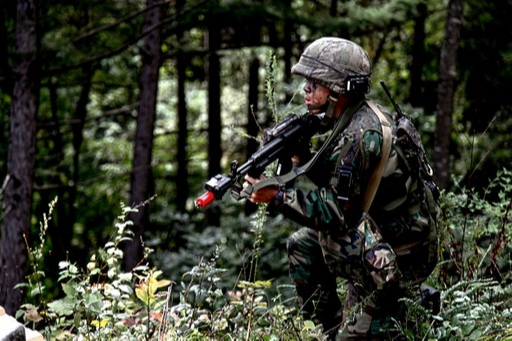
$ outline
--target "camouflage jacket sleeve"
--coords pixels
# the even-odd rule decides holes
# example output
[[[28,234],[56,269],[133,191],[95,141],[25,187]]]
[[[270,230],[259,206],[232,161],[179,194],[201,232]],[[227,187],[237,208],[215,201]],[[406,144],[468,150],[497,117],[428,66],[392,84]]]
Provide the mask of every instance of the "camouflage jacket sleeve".
[[[329,229],[334,226],[352,227],[359,221],[362,212],[361,207],[362,200],[370,177],[381,157],[382,134],[379,119],[370,108],[365,105],[355,113],[346,129],[334,140],[321,158],[316,161],[308,176],[315,179],[316,188],[307,194],[298,188],[287,189],[285,201],[281,209],[282,213],[288,218],[302,225],[319,230]],[[383,112],[387,112],[384,108],[380,107]]]

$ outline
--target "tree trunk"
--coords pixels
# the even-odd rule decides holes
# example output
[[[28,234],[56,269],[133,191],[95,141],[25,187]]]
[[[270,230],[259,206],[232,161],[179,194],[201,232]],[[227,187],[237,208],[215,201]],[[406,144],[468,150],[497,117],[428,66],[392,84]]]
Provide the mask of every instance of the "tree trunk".
[[[206,34],[206,42],[208,54],[208,59],[206,67],[206,75],[208,87],[208,132],[209,136],[208,143],[208,159],[209,163],[208,174],[208,179],[220,173],[221,173],[221,159],[222,155],[221,138],[222,128],[221,117],[220,94],[220,61],[217,52],[220,46],[220,35],[215,18],[210,18],[210,22]],[[210,226],[220,226],[220,211],[215,207],[206,211],[206,224]]]
[[[73,163],[71,168],[58,165],[56,174],[48,177],[51,183],[59,184],[56,189],[35,188],[43,200],[39,201],[45,211],[35,211],[39,214],[46,213],[48,202],[58,197],[60,203],[55,208],[54,213],[58,219],[52,221],[48,232],[52,245],[52,251],[48,256],[51,264],[56,264],[60,261],[66,259],[71,248],[71,241],[73,237],[73,227],[76,221],[76,209],[77,185],[80,181],[79,173],[80,165],[80,151],[84,138],[84,128],[94,72],[94,68],[89,64],[82,66],[82,76],[80,80],[81,88],[80,95],[76,104],[73,118],[77,123],[71,125],[72,131]],[[46,128],[51,140],[47,147],[53,155],[53,160],[61,161],[65,159],[65,148],[58,113],[58,102],[62,99],[58,97],[56,83],[50,82],[48,89],[51,103],[52,119],[54,123]],[[88,255],[84,253],[77,253],[73,259],[79,264],[84,264]],[[53,266],[53,272],[46,273],[47,277],[52,274],[58,276],[58,266]],[[54,167],[54,163],[50,165],[43,163],[36,166],[37,170],[43,167]],[[63,177],[70,180],[71,186],[61,181]],[[39,183],[36,177],[35,184]]]
[[[221,157],[222,153],[221,142],[221,133],[222,127],[220,111],[220,62],[217,53],[219,45],[219,33],[214,29],[212,29],[207,32],[209,53],[207,69],[208,95],[208,121],[209,141],[208,145],[209,167],[209,177],[214,176],[221,172]]]
[[[16,6],[16,2],[11,0],[12,1],[2,1],[1,5],[3,7],[0,12],[0,81],[0,91],[7,94],[11,94],[13,86],[12,76],[12,72],[11,68],[9,64],[9,37],[7,27],[9,18],[11,13],[15,13],[15,9],[12,7]],[[4,129],[0,131],[5,131]],[[4,128],[3,126],[0,128]]]
[[[138,207],[138,212],[130,214],[128,218],[133,222],[132,230],[134,234],[132,241],[126,242],[124,249],[123,271],[131,271],[142,259],[143,253],[141,239],[147,226],[148,218],[148,206],[143,203],[150,198],[150,186],[152,179],[152,170],[151,166],[154,132],[154,127],[160,64],[161,50],[161,36],[160,29],[155,29],[146,36],[140,51],[142,59],[142,67],[140,81],[139,109],[138,113],[134,144],[134,153],[132,165],[131,181],[130,204]],[[162,6],[157,6],[146,13],[144,31],[160,22],[164,10]],[[148,8],[159,1],[158,0],[147,0]]]
[[[440,78],[438,88],[437,115],[436,116],[436,131],[434,155],[434,171],[435,179],[440,188],[444,189],[448,188],[450,181],[450,138],[452,127],[452,121],[453,99],[456,75],[457,50],[459,45],[460,29],[463,17],[463,0],[450,0],[446,24],[445,39],[441,50],[440,65]]]
[[[410,73],[411,75],[411,79],[409,95],[409,101],[412,106],[419,107],[423,105],[422,84],[422,80],[425,48],[424,47],[426,34],[425,33],[425,22],[427,15],[427,8],[425,4],[421,3],[416,6],[418,13],[415,19],[414,32],[414,39],[412,53],[412,60]]]
[[[31,217],[32,193],[32,177],[34,168],[36,115],[38,109],[39,95],[39,72],[37,23],[40,7],[38,0],[19,0],[17,4],[16,43],[17,60],[14,69],[14,86],[11,109],[10,126],[10,139],[7,164],[7,173],[3,201],[3,225],[0,248],[0,303],[9,314],[14,314],[21,304],[22,294],[21,289],[12,289],[15,285],[25,280],[25,269],[27,261],[27,253],[25,240],[28,236]]]
[[[284,28],[284,39],[283,43],[284,55],[283,57],[284,61],[284,83],[290,83],[292,74],[291,75],[293,52],[293,42],[292,37],[293,25],[293,21],[291,18],[285,17]],[[286,91],[285,96],[285,100],[287,104],[291,100],[293,96],[293,92]],[[291,6],[291,0],[285,0],[285,6]]]
[[[250,65],[249,76],[248,106],[247,111],[247,135],[256,138],[259,132],[257,120],[255,116],[258,110],[259,79],[259,71],[260,63],[258,58],[254,57]],[[250,138],[247,140],[246,153],[246,160],[259,149],[259,142],[255,139]],[[257,205],[246,199],[245,206],[245,214],[248,216],[256,211]]]
[[[337,18],[341,16],[346,15],[346,13],[339,13],[338,8],[338,1],[336,0],[331,0],[329,12],[329,15],[334,18]],[[331,35],[347,39],[350,39],[350,33],[348,29],[344,26],[340,26],[336,31],[332,32],[332,34]],[[346,1],[342,1],[343,4]]]
[[[83,76],[83,83],[79,99],[75,108],[75,118],[78,123],[73,126],[73,136],[72,140],[73,146],[73,162],[72,177],[74,185],[69,188],[68,199],[68,213],[66,221],[59,221],[59,230],[61,233],[62,245],[65,247],[64,252],[69,251],[70,244],[72,236],[73,228],[77,218],[77,209],[76,204],[78,187],[75,185],[80,183],[80,157],[81,149],[84,138],[84,128],[87,115],[87,106],[89,103],[90,94],[92,86],[92,80],[95,70],[95,66],[88,64],[82,68]],[[89,255],[81,254],[77,260],[79,264],[83,264]]]
[[[177,51],[177,66],[177,89],[178,103],[177,105],[178,119],[177,163],[176,194],[177,210],[183,212],[186,210],[186,203],[189,195],[188,176],[188,157],[187,152],[188,138],[187,109],[185,89],[186,69],[186,57],[182,51]],[[185,46],[183,39],[183,33],[180,28],[177,33],[177,41],[180,42],[180,46]],[[185,4],[185,0],[178,0],[176,4],[178,14]]]

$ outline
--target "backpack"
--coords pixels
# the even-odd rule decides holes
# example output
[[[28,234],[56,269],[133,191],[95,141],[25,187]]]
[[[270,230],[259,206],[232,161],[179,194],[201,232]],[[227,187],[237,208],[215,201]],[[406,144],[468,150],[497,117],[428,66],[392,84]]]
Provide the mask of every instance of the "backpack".
[[[439,190],[433,179],[433,172],[422,144],[420,135],[410,117],[402,112],[390,95],[383,82],[380,82],[391,101],[397,114],[392,125],[392,132],[393,140],[391,152],[380,182],[371,211],[372,217],[377,220],[382,237],[389,242],[397,254],[404,252],[417,244],[434,242],[437,238],[437,223]]]

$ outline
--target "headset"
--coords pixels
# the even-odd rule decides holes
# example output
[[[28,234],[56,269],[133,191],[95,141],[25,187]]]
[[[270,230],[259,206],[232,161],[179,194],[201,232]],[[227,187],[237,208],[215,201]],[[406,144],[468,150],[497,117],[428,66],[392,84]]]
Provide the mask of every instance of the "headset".
[[[370,89],[369,75],[348,75],[346,78],[346,87],[345,87],[347,95],[362,95],[368,93]]]

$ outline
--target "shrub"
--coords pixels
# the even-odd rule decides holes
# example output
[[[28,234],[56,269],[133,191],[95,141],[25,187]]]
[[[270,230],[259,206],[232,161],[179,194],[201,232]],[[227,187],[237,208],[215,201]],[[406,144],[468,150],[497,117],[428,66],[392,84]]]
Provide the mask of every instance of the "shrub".
[[[273,239],[265,240],[264,236],[269,224],[280,224],[280,217],[268,218],[263,204],[251,219],[253,238],[251,255],[244,262],[244,279],[233,275],[232,270],[218,265],[226,251],[219,241],[206,262],[203,258],[175,281],[160,278],[166,273],[149,265],[148,257],[153,251],[145,246],[145,264],[128,273],[123,273],[119,267],[123,255],[119,244],[130,237],[128,214],[137,210],[121,205],[122,211],[110,240],[92,256],[84,270],[70,260],[64,260],[59,263],[62,298],[46,303],[41,279],[45,275],[39,268],[44,258],[42,245],[56,199],[50,204],[49,215],[44,215],[40,230],[41,245],[29,249],[33,273],[27,276],[27,282],[19,285],[26,288],[32,302],[39,297],[39,304],[31,303],[24,304],[16,317],[40,331],[49,339],[196,340],[292,340],[296,339],[323,340],[321,327],[301,318],[300,309],[293,304],[293,299],[281,294],[283,290],[290,292],[292,287],[261,276],[258,270],[263,267],[261,254],[273,246]],[[427,283],[441,290],[439,312],[434,314],[415,300],[402,299],[408,309],[405,321],[395,321],[395,330],[408,339],[453,340],[499,340],[512,337],[512,286],[510,278],[510,200],[512,189],[512,172],[504,171],[489,186],[496,194],[493,200],[463,190],[461,194],[442,193],[440,253],[442,261]],[[343,284],[341,280],[339,294],[343,298]]]

